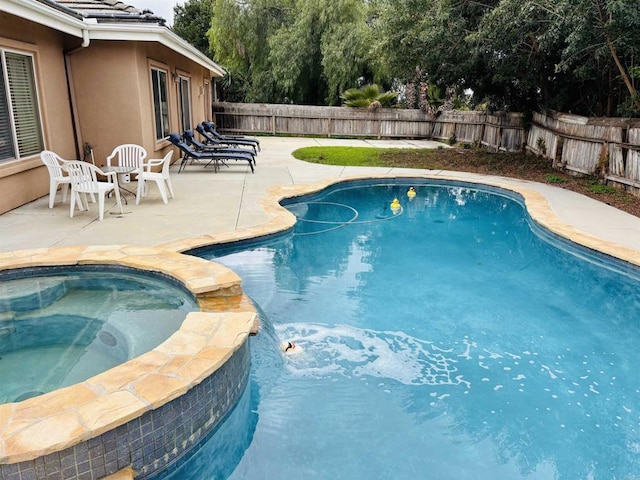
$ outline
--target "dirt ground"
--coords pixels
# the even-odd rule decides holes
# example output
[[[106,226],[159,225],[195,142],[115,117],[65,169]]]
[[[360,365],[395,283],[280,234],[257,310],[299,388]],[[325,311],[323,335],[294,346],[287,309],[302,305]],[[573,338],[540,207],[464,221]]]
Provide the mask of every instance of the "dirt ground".
[[[516,153],[490,153],[482,150],[458,148],[451,149],[423,150],[412,152],[395,153],[389,150],[381,157],[388,166],[462,171],[511,177],[551,184],[555,186],[580,193],[615,207],[640,218],[640,196],[635,196],[624,190],[604,185],[593,177],[575,176],[557,169],[553,169],[550,161],[531,155]]]

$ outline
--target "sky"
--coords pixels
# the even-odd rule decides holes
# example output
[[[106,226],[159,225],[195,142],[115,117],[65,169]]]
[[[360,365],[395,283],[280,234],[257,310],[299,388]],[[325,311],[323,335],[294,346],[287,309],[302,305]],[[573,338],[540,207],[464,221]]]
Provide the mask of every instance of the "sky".
[[[126,0],[124,2],[141,10],[148,9],[154,12],[155,14],[165,18],[168,25],[173,25],[173,7],[177,4],[184,4],[184,1],[176,0]]]

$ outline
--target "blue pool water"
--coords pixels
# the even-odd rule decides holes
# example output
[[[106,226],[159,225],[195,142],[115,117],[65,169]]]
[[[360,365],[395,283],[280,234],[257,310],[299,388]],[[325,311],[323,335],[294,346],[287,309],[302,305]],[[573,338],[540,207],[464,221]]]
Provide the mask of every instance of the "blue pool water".
[[[534,227],[520,201],[502,192],[461,185],[416,185],[417,195],[411,202],[405,194],[410,183],[400,181],[389,185],[364,184],[336,186],[322,194],[292,202],[287,207],[300,218],[292,234],[243,249],[199,254],[229,266],[243,277],[243,288],[263,310],[262,331],[252,342],[252,380],[242,402],[200,451],[171,476],[175,479],[264,479],[287,478],[340,479],[607,479],[640,477],[640,287],[638,269],[573,248]],[[292,340],[303,349],[298,355],[283,355],[279,343]],[[403,206],[395,215],[389,207],[395,196]]]
[[[108,267],[65,268],[30,269],[22,271],[3,272],[0,283],[0,403],[19,401],[82,381],[150,350],[164,341],[179,328],[187,313],[197,309],[197,303],[190,293],[167,280],[137,273],[129,269],[105,271]]]

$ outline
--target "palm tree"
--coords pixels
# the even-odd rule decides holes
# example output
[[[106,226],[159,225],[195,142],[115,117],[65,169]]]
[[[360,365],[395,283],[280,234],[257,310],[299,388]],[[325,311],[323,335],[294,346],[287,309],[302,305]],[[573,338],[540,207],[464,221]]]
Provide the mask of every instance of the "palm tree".
[[[379,86],[375,84],[364,86],[358,89],[350,89],[345,91],[341,96],[345,106],[359,108],[369,108],[373,110],[376,110],[382,107],[389,107],[393,105],[398,95],[398,92],[383,92]]]

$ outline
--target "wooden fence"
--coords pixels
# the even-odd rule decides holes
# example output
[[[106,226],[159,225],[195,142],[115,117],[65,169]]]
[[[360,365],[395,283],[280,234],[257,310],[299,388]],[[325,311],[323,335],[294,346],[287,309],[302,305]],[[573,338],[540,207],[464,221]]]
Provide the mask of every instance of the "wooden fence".
[[[482,145],[495,151],[521,151],[524,145],[525,135],[521,114],[505,113],[490,115],[483,112],[461,111],[442,112],[438,117],[429,116],[420,110],[394,109],[382,109],[375,111],[342,107],[331,107],[267,104],[214,103],[213,111],[218,128],[226,132],[236,132],[293,135],[319,135],[331,137],[406,138],[428,138],[446,141],[453,140],[466,143]]]
[[[609,183],[623,187],[635,194],[640,194],[640,121],[631,119],[611,118],[593,118],[557,113],[543,114],[535,113],[528,134],[526,145],[527,150],[550,159],[555,167],[578,173],[601,176]]]
[[[577,173],[601,176],[609,183],[622,187],[640,196],[640,120],[613,118],[590,118],[553,112],[548,114],[534,113],[531,125],[525,130],[522,113],[503,113],[491,114],[469,111],[446,111],[434,118],[419,110],[383,109],[376,111],[339,107],[261,104],[213,103],[213,111],[218,128],[226,132],[232,132],[339,137],[398,138],[424,138],[481,145],[493,151],[520,151],[525,150],[552,160],[554,167]]]

